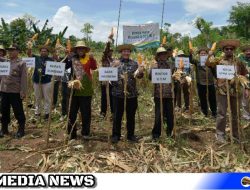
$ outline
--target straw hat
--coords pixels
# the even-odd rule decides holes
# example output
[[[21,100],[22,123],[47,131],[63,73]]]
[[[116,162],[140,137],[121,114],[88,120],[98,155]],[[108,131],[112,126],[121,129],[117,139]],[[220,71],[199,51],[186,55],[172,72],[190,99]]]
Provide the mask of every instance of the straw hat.
[[[161,53],[167,53],[167,50],[163,47],[159,47],[156,52],[156,56],[157,55]]]
[[[4,56],[6,55],[6,51],[3,46],[4,45],[0,45],[0,51],[1,49],[4,53],[3,52]]]
[[[87,49],[87,52],[91,51],[90,50],[90,48],[86,46],[85,42],[83,41],[77,41],[77,42],[74,48],[73,47],[74,52],[77,48],[83,48]]]
[[[209,52],[209,48],[205,47],[201,47],[198,49],[198,53],[200,53],[202,51],[206,51],[208,53]]]
[[[250,50],[250,44],[245,44],[247,45],[244,45],[241,47],[241,51],[244,52],[248,50]]]
[[[177,56],[179,56],[184,55],[184,54],[183,50],[179,50],[177,54]]]
[[[15,44],[10,45],[8,48],[6,48],[7,51],[12,50],[18,50],[19,51],[20,50],[18,46]]]
[[[218,45],[219,45],[219,47],[223,49],[223,48],[227,46],[231,46],[235,48],[239,47],[240,45],[240,41],[235,39],[229,39],[225,40],[221,40]]]
[[[128,50],[132,51],[134,48],[135,47],[131,44],[122,44],[124,45],[119,45],[117,48],[117,49],[120,53],[122,50]]]

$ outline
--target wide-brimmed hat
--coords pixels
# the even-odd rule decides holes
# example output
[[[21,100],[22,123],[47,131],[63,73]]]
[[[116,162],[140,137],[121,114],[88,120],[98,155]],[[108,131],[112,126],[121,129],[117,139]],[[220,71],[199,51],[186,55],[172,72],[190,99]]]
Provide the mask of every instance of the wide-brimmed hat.
[[[124,45],[119,45],[117,48],[117,49],[120,53],[122,50],[128,50],[132,51],[134,48],[135,47],[131,44],[122,44]]]
[[[163,47],[159,47],[156,52],[156,55],[159,55],[161,53],[167,53],[167,50]]]
[[[177,53],[177,56],[185,55],[183,50],[179,50]]]
[[[19,45],[13,44],[11,45],[7,48],[6,49],[7,51],[12,50],[18,50],[19,52],[20,48],[17,46]]]
[[[241,51],[246,52],[244,51],[250,50],[250,44],[246,44],[246,45],[241,46],[240,50],[241,48]]]
[[[89,50],[91,49],[87,46],[86,45],[84,41],[77,41],[77,42],[73,49],[74,51],[78,48],[83,48],[87,49],[87,52],[91,51]]]
[[[228,39],[224,40],[221,40],[218,45],[219,45],[219,47],[223,49],[223,48],[227,46],[231,46],[235,48],[238,48],[240,45],[240,41],[235,39]]]
[[[6,55],[6,51],[3,45],[0,45],[0,51],[1,49],[4,53],[4,57]]]
[[[199,47],[198,49],[198,53],[200,53],[202,51],[206,51],[208,53],[210,49],[206,47]]]

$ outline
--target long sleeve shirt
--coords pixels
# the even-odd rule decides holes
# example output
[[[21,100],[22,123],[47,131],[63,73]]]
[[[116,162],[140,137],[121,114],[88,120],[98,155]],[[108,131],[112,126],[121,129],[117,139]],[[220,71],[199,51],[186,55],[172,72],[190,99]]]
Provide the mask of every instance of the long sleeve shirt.
[[[51,75],[47,75],[45,74],[46,68],[46,62],[49,61],[53,61],[53,59],[49,57],[45,57],[37,56],[33,55],[34,58],[35,56],[35,67],[34,71],[33,76],[32,78],[34,83],[38,83],[41,82],[41,84],[45,84],[51,82],[52,75],[51,77]]]
[[[225,57],[217,58],[211,57],[208,62],[207,64],[214,70],[214,73],[216,73],[216,65],[234,65],[236,69],[236,73],[239,75],[245,76],[249,73],[248,72],[244,63],[237,58],[233,59],[226,59]],[[216,77],[217,78],[216,83],[218,93],[222,95],[226,95],[227,93],[226,83],[226,79],[220,79]],[[230,85],[230,94],[231,96],[235,96],[236,94],[235,84],[234,86]]]
[[[91,71],[95,70],[97,69],[97,65],[96,60],[92,57],[91,56],[86,64],[82,64],[77,56],[74,56],[71,61],[68,61],[66,69],[67,67],[68,69],[71,65],[71,69],[73,73],[74,79],[80,80],[83,88],[79,90],[74,90],[74,96],[92,96],[93,94],[92,79],[92,75]]]
[[[26,64],[20,59],[16,59],[18,60],[10,60],[10,75],[8,76],[1,76],[1,80],[0,89],[1,92],[10,93],[21,93],[25,95],[26,94],[27,86],[27,75]]]
[[[170,69],[171,71],[171,73],[173,73],[175,68],[174,62],[173,62],[169,60],[165,62],[158,61],[157,64],[157,66],[150,69],[149,76],[150,81],[152,78],[152,69]],[[169,84],[162,84],[162,92],[163,98],[172,98],[172,85],[171,83]],[[159,98],[160,98],[160,84],[154,84],[154,97]]]
[[[133,98],[138,96],[138,93],[136,85],[136,79],[134,76],[135,71],[138,69],[138,63],[130,59],[126,60],[124,59],[120,59],[120,64],[118,67],[118,81],[113,81],[112,84],[113,86],[112,91],[112,95],[116,97],[124,98],[124,86],[125,82],[123,77],[126,72],[128,76],[127,85],[127,92],[126,97],[129,98]],[[141,73],[136,76],[137,78],[141,78],[143,77],[143,73]]]
[[[201,66],[199,62],[200,62],[200,61],[194,58],[192,54],[190,54],[190,63],[194,64],[196,67],[196,79],[198,84],[205,85],[207,84],[206,73],[206,66]],[[208,85],[213,85],[214,83],[214,76],[211,68],[209,67],[207,68],[208,74]]]

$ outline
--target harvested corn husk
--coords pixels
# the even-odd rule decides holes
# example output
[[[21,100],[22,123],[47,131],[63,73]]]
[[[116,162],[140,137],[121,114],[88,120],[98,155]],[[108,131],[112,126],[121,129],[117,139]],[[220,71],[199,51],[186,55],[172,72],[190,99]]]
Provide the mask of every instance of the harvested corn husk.
[[[236,81],[237,79],[239,84],[239,85],[244,88],[248,88],[249,82],[249,80],[245,77],[241,75],[237,75],[239,76],[235,76],[230,82],[230,85],[235,85]]]
[[[78,90],[83,89],[82,85],[80,80],[73,80],[68,82],[68,87],[70,88],[77,89]]]

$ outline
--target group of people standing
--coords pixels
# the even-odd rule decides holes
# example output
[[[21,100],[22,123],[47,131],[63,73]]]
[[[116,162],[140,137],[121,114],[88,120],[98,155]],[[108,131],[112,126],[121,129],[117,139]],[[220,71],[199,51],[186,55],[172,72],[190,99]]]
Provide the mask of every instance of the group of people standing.
[[[92,85],[93,81],[92,72],[97,69],[97,62],[90,52],[90,48],[82,41],[78,41],[72,50],[65,58],[61,58],[54,53],[52,57],[48,57],[51,50],[48,46],[42,46],[39,48],[40,56],[33,55],[30,48],[27,53],[29,57],[35,57],[35,67],[32,79],[35,95],[35,115],[40,118],[42,105],[44,106],[44,118],[48,119],[51,106],[56,106],[58,89],[59,82],[55,82],[55,87],[54,102],[51,102],[51,93],[52,77],[45,74],[46,62],[51,61],[64,62],[66,66],[66,71],[65,76],[57,80],[62,82],[62,121],[69,111],[69,117],[67,131],[70,139],[77,139],[77,133],[76,121],[79,110],[80,110],[82,121],[81,133],[84,139],[88,139],[90,135],[91,116],[93,88]],[[226,142],[225,135],[227,108],[227,93],[226,80],[217,78],[216,73],[216,65],[235,65],[237,75],[249,79],[250,55],[250,46],[247,45],[241,48],[243,53],[237,58],[234,51],[240,46],[239,40],[223,40],[218,44],[224,54],[220,57],[214,57],[214,52],[206,48],[199,48],[196,56],[191,49],[189,55],[185,55],[183,51],[179,49],[177,57],[188,57],[194,69],[196,78],[201,110],[206,117],[211,109],[212,117],[216,118],[216,137],[219,142]],[[136,85],[137,81],[144,77],[145,73],[145,69],[143,64],[139,64],[134,60],[131,59],[131,54],[134,48],[131,44],[118,45],[117,50],[120,54],[120,59],[114,59],[112,55],[113,51],[112,46],[112,35],[106,45],[102,59],[102,67],[116,67],[118,71],[118,80],[110,82],[101,82],[101,109],[100,114],[103,119],[108,115],[107,110],[107,99],[109,99],[113,125],[111,139],[112,143],[118,143],[121,137],[121,131],[122,119],[125,111],[126,115],[127,140],[133,142],[138,142],[138,138],[135,134],[135,116],[138,105],[138,99],[139,94]],[[170,69],[172,76],[172,83],[168,84],[154,84],[155,121],[152,131],[152,138],[156,140],[161,137],[162,124],[167,126],[166,131],[167,136],[171,137],[173,134],[175,111],[182,108],[181,98],[183,93],[185,102],[184,111],[189,111],[190,101],[190,79],[192,79],[190,69],[187,69],[182,66],[176,67],[173,54],[173,47],[163,45],[157,49],[155,56],[155,60],[152,64],[150,69],[148,78],[152,80],[152,69]],[[24,137],[25,119],[22,102],[26,95],[27,90],[27,72],[26,65],[18,56],[19,50],[18,46],[14,45],[5,49],[0,45],[0,62],[10,62],[10,74],[7,76],[0,76],[1,80],[0,85],[2,103],[1,108],[2,116],[1,120],[2,126],[0,133],[0,138],[8,134],[8,125],[10,122],[10,106],[12,106],[15,116],[18,121],[19,127],[16,138]],[[244,113],[243,117],[249,121],[250,117],[249,96],[249,86],[244,86],[241,94],[236,95],[235,85],[231,84],[229,87],[233,133],[233,137],[237,140],[239,140],[238,120],[239,114],[237,114],[237,103],[241,105],[241,98],[243,98]],[[200,56],[208,56],[204,67],[200,65]],[[9,54],[8,61],[5,57],[6,49]],[[73,81],[72,85],[68,85],[69,81]],[[40,104],[43,97],[44,104]]]

